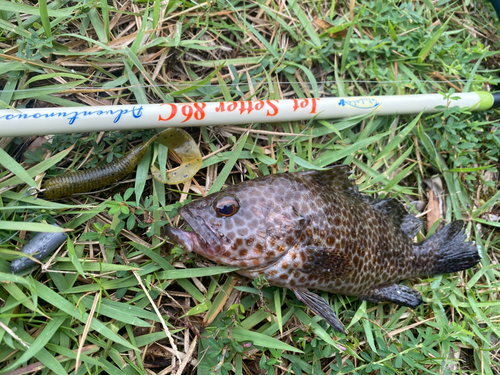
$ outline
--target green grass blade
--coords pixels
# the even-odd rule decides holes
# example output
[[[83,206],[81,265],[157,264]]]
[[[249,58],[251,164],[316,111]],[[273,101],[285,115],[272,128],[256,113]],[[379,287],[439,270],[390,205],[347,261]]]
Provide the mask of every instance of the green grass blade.
[[[15,368],[20,364],[29,360],[37,354],[41,350],[42,350],[55,333],[66,319],[66,315],[61,315],[53,316],[43,330],[35,340],[25,352],[14,362],[10,364],[10,365],[3,369],[3,371],[9,371]],[[55,366],[59,372],[64,370],[56,360],[56,363],[60,366]]]
[[[282,306],[280,292],[281,294],[281,292],[278,288],[274,293],[274,306],[276,314],[276,318],[281,334],[283,331],[283,324],[281,306]]]
[[[443,33],[446,29],[448,21],[443,25],[443,26],[439,28],[435,34],[426,42],[424,46],[421,50],[418,55],[418,60],[420,63],[423,62],[430,52],[431,50],[436,44]]]
[[[133,92],[138,104],[149,104],[148,98],[144,88],[142,84],[139,80],[135,75],[132,69],[128,60],[125,60],[124,63],[125,69],[127,74],[125,75],[127,76],[131,86],[131,91]]]
[[[304,28],[312,43],[316,47],[320,47],[322,43],[318,35],[317,34],[312,22],[311,21],[311,17],[308,17],[304,12],[297,1],[298,0],[288,0],[287,2],[289,6],[293,11],[296,15],[301,24]]]
[[[86,278],[81,264],[75,252],[75,250],[73,242],[70,237],[69,239],[68,237],[67,244],[68,256],[72,264],[78,273],[81,277]]]
[[[417,124],[420,119],[422,112],[414,118],[404,129],[400,130],[396,130],[397,133],[395,137],[391,139],[389,143],[380,151],[374,160],[379,160],[383,158],[390,152],[394,150],[398,145],[404,141]]]
[[[8,154],[0,147],[0,164],[4,166],[8,170],[13,173],[21,180],[28,185],[33,187],[37,187],[37,183],[32,179],[28,172],[19,164]]]
[[[20,36],[20,37],[29,38],[32,34],[21,27],[17,26],[16,26],[5,20],[1,19],[0,20],[0,29],[3,29],[7,31],[12,32]]]
[[[155,262],[162,268],[166,271],[176,270],[174,266],[168,262],[165,258],[146,247],[135,243],[131,243],[131,245],[138,249]],[[200,303],[205,301],[205,297],[189,280],[183,279],[178,279],[176,282],[190,294],[195,299]]]
[[[96,309],[96,313],[119,321],[133,326],[142,327],[151,327],[151,324],[139,318],[142,318],[158,322],[159,320],[157,315],[148,311],[129,304],[111,300],[103,299],[98,305]],[[93,302],[93,298],[86,296],[81,301],[87,309],[91,309]]]
[[[165,271],[157,273],[158,277],[162,279],[177,279],[199,277],[210,276],[232,272],[236,271],[240,268],[238,267],[213,266],[206,268],[199,268],[181,269]]]
[[[226,164],[220,173],[216,180],[211,187],[209,191],[209,194],[219,191],[222,187],[230,173],[233,167],[237,161],[248,137],[248,132],[240,138],[232,152],[230,157],[226,163]]]
[[[243,329],[238,327],[231,328],[231,337],[235,340],[241,342],[250,341],[253,345],[262,347],[267,348],[286,350],[294,352],[302,353],[302,351],[296,348],[284,343],[281,341],[265,335],[255,332]]]
[[[21,3],[17,3],[9,1],[4,0],[0,0],[0,10],[16,13],[29,14],[39,16],[41,15],[41,7],[29,6]],[[68,7],[67,9],[57,10],[53,9],[49,10],[52,17],[66,17],[70,16],[72,9]]]
[[[318,337],[322,339],[330,345],[336,348],[340,351],[344,351],[338,345],[331,337],[319,324],[315,322],[301,309],[297,308],[295,311],[295,314],[300,321],[304,324],[310,326]],[[346,346],[346,352],[355,357],[361,359],[350,347]]]
[[[88,313],[81,315],[76,307],[71,303],[53,291],[51,289],[35,280],[33,280],[33,285],[39,298],[43,299],[62,311],[85,324],[88,318]],[[120,336],[113,332],[104,324],[95,318],[91,319],[91,328],[103,335],[107,339],[125,346],[131,349],[136,350],[136,348]]]
[[[13,231],[22,231],[20,230],[35,232],[42,232],[59,233],[64,231],[66,229],[43,223],[31,222],[8,221],[4,221],[0,220],[0,229],[8,230]]]
[[[39,0],[38,5],[39,3],[40,15],[40,16],[45,34],[48,39],[52,36],[50,22],[47,6],[47,4],[46,0]]]

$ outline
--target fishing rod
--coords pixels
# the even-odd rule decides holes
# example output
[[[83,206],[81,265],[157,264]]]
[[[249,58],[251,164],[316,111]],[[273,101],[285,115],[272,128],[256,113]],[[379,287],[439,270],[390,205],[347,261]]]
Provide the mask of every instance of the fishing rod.
[[[147,104],[109,106],[14,109],[0,110],[0,136],[17,136],[77,133],[85,132],[167,128],[172,127],[190,127],[297,121],[314,119],[325,120],[368,114],[377,115],[403,115],[423,113],[438,113],[445,107],[455,107],[466,108],[473,111],[483,111],[500,106],[500,93],[473,92],[454,94],[450,97],[440,94],[429,94],[382,96],[336,97],[270,100]]]

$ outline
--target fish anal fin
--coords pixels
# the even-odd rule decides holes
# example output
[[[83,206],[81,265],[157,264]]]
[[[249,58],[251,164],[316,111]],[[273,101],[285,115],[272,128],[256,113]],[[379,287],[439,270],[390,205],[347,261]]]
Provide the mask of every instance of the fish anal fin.
[[[413,289],[403,285],[392,284],[392,285],[376,288],[372,290],[368,293],[360,297],[362,299],[370,302],[377,303],[384,301],[392,302],[398,305],[414,308],[418,306],[423,302],[421,294],[417,291]]]
[[[392,221],[395,226],[400,228],[409,238],[414,238],[420,230],[422,225],[421,220],[410,214],[407,211],[404,207],[398,200],[391,198],[379,200],[368,198],[364,200],[371,205],[376,210],[384,214]]]
[[[296,288],[292,289],[299,301],[301,301],[313,311],[317,315],[324,319],[333,329],[341,333],[344,333],[343,325],[340,322],[336,316],[331,306],[322,297],[311,292],[305,288]]]

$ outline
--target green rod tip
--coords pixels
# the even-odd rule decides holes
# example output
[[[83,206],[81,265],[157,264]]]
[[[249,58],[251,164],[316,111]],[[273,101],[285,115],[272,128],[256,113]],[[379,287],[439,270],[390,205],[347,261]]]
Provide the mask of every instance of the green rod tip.
[[[473,108],[474,111],[483,111],[487,110],[491,108],[495,105],[495,101],[494,97],[491,93],[483,91],[477,91],[476,94],[480,96],[480,101],[477,106],[477,107]],[[497,105],[500,105],[500,103],[497,103]]]

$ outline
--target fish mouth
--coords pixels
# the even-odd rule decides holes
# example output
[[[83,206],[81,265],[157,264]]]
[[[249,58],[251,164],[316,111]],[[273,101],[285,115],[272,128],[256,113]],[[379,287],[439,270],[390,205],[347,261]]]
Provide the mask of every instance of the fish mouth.
[[[199,237],[195,233],[182,230],[173,227],[169,225],[166,228],[166,234],[169,239],[179,244],[183,245],[186,252],[193,252],[197,249],[202,247]]]
[[[187,206],[180,208],[179,213],[193,230],[192,232],[182,230],[171,226],[167,226],[166,231],[166,235],[173,241],[184,246],[186,251],[198,253],[209,258],[212,258],[221,253],[223,249],[222,242],[222,238],[218,236],[208,223],[201,217],[194,215]]]

